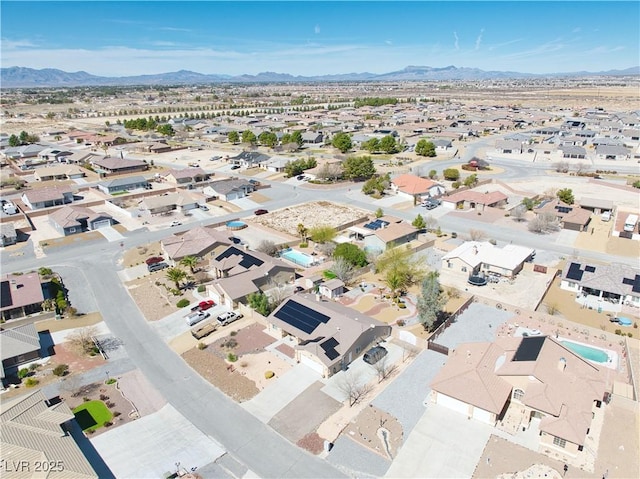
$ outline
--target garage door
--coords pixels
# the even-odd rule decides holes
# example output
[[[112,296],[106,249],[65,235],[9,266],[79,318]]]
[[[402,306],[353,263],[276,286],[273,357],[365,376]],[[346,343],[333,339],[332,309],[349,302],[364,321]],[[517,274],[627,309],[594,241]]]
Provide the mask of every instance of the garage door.
[[[494,425],[495,421],[493,417],[493,414],[485,410],[475,407],[474,406],[473,413],[473,418],[482,422],[490,425]]]
[[[463,402],[448,396],[438,393],[436,403],[443,406],[465,415],[468,415],[469,409],[469,405]]]
[[[322,365],[307,356],[301,353],[300,357],[301,363],[307,366],[321,375],[323,375],[324,369]]]
[[[109,220],[100,220],[102,221],[97,221],[93,223],[93,230],[111,226],[111,221]]]

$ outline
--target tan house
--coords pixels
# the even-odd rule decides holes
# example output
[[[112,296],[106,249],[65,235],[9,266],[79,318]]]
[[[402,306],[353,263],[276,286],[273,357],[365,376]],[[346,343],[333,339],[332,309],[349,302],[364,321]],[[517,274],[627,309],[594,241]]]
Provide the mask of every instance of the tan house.
[[[163,178],[168,182],[182,186],[191,185],[204,182],[209,179],[210,174],[206,172],[200,167],[191,167],[179,170],[172,169],[163,174]]]
[[[483,193],[471,190],[467,190],[451,194],[451,195],[442,198],[442,206],[449,209],[473,209],[481,211],[488,207],[500,208],[506,205],[508,201],[508,197],[504,193],[497,191]]]
[[[524,263],[532,257],[534,253],[533,249],[512,244],[506,245],[502,248],[495,246],[488,242],[467,241],[442,257],[442,269],[450,271],[463,273],[469,276],[481,273],[492,274],[513,278],[522,270]]]
[[[0,451],[2,449],[3,477],[35,478],[40,477],[65,477],[77,479],[97,479],[98,476],[70,432],[71,422],[75,420],[74,414],[63,401],[55,402],[47,400],[42,390],[39,389],[23,396],[0,403]],[[28,465],[21,471],[7,471],[8,464],[19,465],[24,463]],[[38,464],[47,466],[46,473],[35,470]],[[40,467],[40,471],[45,469]]]
[[[201,227],[197,227],[180,234],[175,234],[161,241],[161,247],[163,256],[177,263],[186,256],[195,256],[207,260],[209,256],[217,250],[224,249],[231,244],[227,234],[216,229]]]
[[[198,202],[187,191],[179,191],[179,192],[150,197],[145,198],[140,204],[140,208],[147,211],[152,215],[156,215],[166,213],[177,210],[183,212],[198,208]]]
[[[62,180],[67,180],[81,178],[85,177],[85,171],[81,168],[79,166],[67,164],[58,165],[49,167],[37,168],[34,172],[34,179],[37,181]]]
[[[495,425],[508,417],[518,423],[517,431],[534,427],[539,430],[539,451],[548,454],[555,452],[574,456],[583,450],[595,412],[602,407],[607,387],[605,375],[598,367],[574,353],[557,341],[547,336],[523,337],[500,337],[493,343],[461,343],[449,356],[445,365],[431,382],[431,401],[491,425]]]
[[[575,231],[586,231],[591,220],[591,216],[592,212],[576,204],[569,205],[557,199],[548,202],[533,210],[535,214],[548,213],[553,214],[560,223],[564,229],[567,229]]]
[[[354,310],[346,307],[339,303],[324,299],[319,295],[299,293],[283,301],[267,318],[269,331],[276,336],[291,336],[296,339],[295,356],[296,360],[306,365],[324,377],[329,377],[345,368],[368,349],[371,345],[381,342],[391,334],[391,326],[361,313],[354,314]]]

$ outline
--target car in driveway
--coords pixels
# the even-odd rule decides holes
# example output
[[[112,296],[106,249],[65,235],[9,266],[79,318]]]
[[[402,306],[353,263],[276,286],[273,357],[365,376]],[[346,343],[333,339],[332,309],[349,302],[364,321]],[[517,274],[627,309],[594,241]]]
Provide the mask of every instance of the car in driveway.
[[[233,322],[243,317],[242,313],[237,313],[233,311],[231,311],[220,314],[217,318],[218,323],[222,326],[224,326]]]
[[[421,203],[421,206],[426,208],[427,210],[431,210],[436,208],[437,207],[441,204],[441,201],[436,199],[430,198],[428,198]]]
[[[195,306],[190,309],[193,311],[205,311],[209,309],[214,306],[215,306],[215,302],[212,300],[205,300],[200,302]]]
[[[159,271],[169,267],[168,263],[162,262],[156,262],[158,263],[154,263],[147,265],[148,272],[152,273],[153,272]]]
[[[263,215],[268,213],[268,210],[264,209],[258,209],[254,211],[254,215],[259,216],[259,215]]]
[[[237,165],[232,165],[230,169],[232,170],[236,170],[241,168],[241,166],[236,164]]]
[[[364,354],[363,359],[365,363],[372,365],[376,363],[386,356],[388,352],[384,347],[380,346],[376,346],[371,348]]]
[[[170,227],[174,227],[182,225],[182,223],[176,220],[175,220],[170,223]]]
[[[192,336],[196,339],[201,339],[209,335],[217,330],[218,326],[215,322],[209,322],[197,328],[191,330]]]
[[[148,266],[149,265],[157,263],[160,263],[164,261],[164,258],[159,256],[153,256],[155,257],[150,257],[145,260],[145,262]]]
[[[201,321],[202,321],[210,316],[210,313],[209,313],[205,311],[197,311],[191,313],[184,317],[186,321],[189,326],[193,326],[194,325]]]
[[[209,207],[208,206],[204,204],[200,204],[199,207],[199,209],[205,211],[209,211]]]

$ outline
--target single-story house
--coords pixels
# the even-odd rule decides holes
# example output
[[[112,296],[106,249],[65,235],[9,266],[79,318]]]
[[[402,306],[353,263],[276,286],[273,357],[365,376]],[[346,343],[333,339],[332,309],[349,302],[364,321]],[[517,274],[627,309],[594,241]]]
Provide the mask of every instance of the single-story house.
[[[73,202],[73,193],[69,188],[61,187],[48,187],[44,188],[39,188],[24,193],[21,197],[24,204],[32,210],[40,209],[53,206],[57,206],[67,204]]]
[[[599,215],[605,212],[614,212],[615,206],[612,200],[608,200],[596,198],[590,198],[584,197],[580,199],[579,203],[582,208],[590,211],[597,215]]]
[[[544,336],[529,337],[500,337],[493,343],[480,342],[460,344],[448,357],[444,366],[431,382],[430,401],[465,415],[469,418],[494,426],[508,415],[526,429],[533,426],[539,430],[539,450],[549,455],[559,453],[574,456],[585,447],[595,411],[603,407],[607,390],[606,377],[601,369],[550,337]]]
[[[439,197],[445,193],[445,187],[442,185],[432,180],[409,174],[402,174],[392,179],[390,187],[397,194],[402,195],[412,200],[423,197]]]
[[[91,163],[94,158],[100,158],[100,155],[87,151],[77,151],[68,156],[64,157],[65,162],[69,164],[77,164],[86,162]]]
[[[483,272],[513,278],[522,270],[524,263],[534,255],[534,249],[511,244],[501,247],[495,246],[488,242],[467,241],[442,257],[442,268],[452,271],[461,272],[469,276],[475,275]]]
[[[167,182],[180,185],[184,185],[204,182],[209,179],[210,174],[206,172],[200,167],[189,167],[181,170],[171,169],[166,172],[162,175]]]
[[[38,168],[34,170],[34,177],[36,181],[65,180],[81,178],[85,177],[86,175],[84,170],[78,166],[65,164],[55,166]]]
[[[436,152],[446,152],[452,149],[453,147],[451,140],[447,139],[436,139],[432,140],[433,145],[434,144]]]
[[[39,336],[34,323],[28,323],[14,328],[0,330],[0,357],[2,364],[1,377],[4,378],[8,375],[15,373],[18,366],[39,359],[41,346]]]
[[[0,316],[6,321],[42,311],[42,304],[44,301],[44,295],[42,285],[38,273],[29,273],[20,275],[10,274],[0,276]]]
[[[140,204],[140,208],[149,211],[150,215],[155,215],[165,213],[176,210],[182,211],[183,212],[198,208],[198,201],[186,192],[177,192],[163,195],[145,198]]]
[[[578,204],[569,205],[557,199],[548,202],[533,210],[535,214],[548,213],[554,214],[564,229],[576,231],[586,231],[591,220],[591,211],[581,208]]]
[[[488,207],[500,208],[506,205],[508,201],[508,196],[499,191],[487,192],[483,193],[471,190],[464,190],[466,191],[456,192],[442,198],[442,206],[449,209],[473,209],[481,211]]]
[[[309,131],[302,134],[302,139],[305,144],[319,144],[323,143],[324,139],[322,132],[318,132]]]
[[[95,230],[103,227],[107,227],[114,224],[114,220],[112,216],[103,212],[96,212],[88,208],[80,206],[64,206],[49,215],[49,222],[57,231],[65,236],[81,233],[88,230]]]
[[[268,160],[269,156],[259,152],[255,151],[244,151],[234,157],[230,157],[229,161],[233,163],[241,166],[247,168],[257,166],[264,161]]]
[[[396,222],[384,225],[374,230],[372,235],[368,235],[363,238],[364,244],[364,249],[368,252],[384,252],[388,247],[402,245],[410,242],[416,239],[418,234],[418,229],[409,223],[403,222]],[[363,228],[368,228],[366,223]]]
[[[139,160],[127,159],[116,157],[107,157],[93,161],[92,164],[96,172],[110,175],[113,174],[118,174],[131,173],[141,171],[145,171],[148,169],[148,165],[145,161]]]
[[[4,247],[7,246],[12,245],[17,243],[17,233],[15,228],[15,224],[12,222],[8,222],[6,223],[0,223],[0,246]]]
[[[292,158],[273,156],[259,164],[259,167],[272,172],[283,172],[287,164],[293,160]]]
[[[505,154],[523,154],[523,144],[521,141],[511,140],[502,140],[498,139],[500,140],[496,140],[495,147],[498,153]]]
[[[203,189],[203,193],[208,197],[214,197],[222,199],[224,201],[229,201],[246,197],[247,195],[255,190],[255,185],[247,180],[241,179],[223,179],[211,183]]]
[[[185,257],[190,256],[194,256],[206,260],[210,254],[224,249],[231,244],[227,233],[211,228],[206,228],[199,226],[180,234],[175,234],[165,239],[161,240],[161,248],[164,257],[170,259],[171,261],[178,262]]]
[[[561,275],[561,289],[574,292],[579,296],[593,296],[601,300],[620,305],[622,304],[640,307],[640,270],[626,265],[616,263],[605,265],[593,265],[585,263],[568,262]]]
[[[36,144],[28,144],[14,147],[10,147],[3,150],[2,153],[5,158],[12,159],[20,159],[33,158],[37,157],[39,153],[49,148],[47,146]]]
[[[605,145],[597,145],[595,154],[598,160],[629,160],[632,154],[630,150],[623,146]]]
[[[286,299],[267,318],[268,328],[272,334],[294,337],[297,341],[295,359],[309,367],[324,377],[329,377],[344,369],[372,345],[381,342],[391,334],[391,326],[360,313],[354,314],[354,310],[336,302],[324,299],[319,295],[300,293]]]
[[[103,181],[97,184],[98,189],[107,194],[123,193],[138,189],[148,189],[150,185],[148,181],[142,176],[133,176],[129,177],[124,177]]]
[[[337,298],[343,294],[345,285],[344,282],[337,278],[332,279],[321,283],[319,286],[318,292],[324,297],[331,299]]]
[[[43,475],[50,477],[60,475],[77,479],[98,479],[97,474],[70,432],[75,416],[64,401],[47,400],[41,388],[28,394],[5,401],[0,407],[0,446],[3,452],[4,469],[7,473],[7,477],[37,477]],[[38,465],[45,466],[50,469],[45,473],[33,472]],[[26,470],[18,472],[19,464],[24,464]],[[14,464],[13,473],[7,469],[9,464]],[[52,468],[63,472],[51,472]]]
[[[562,151],[563,158],[574,159],[585,159],[587,154],[585,149],[581,146],[573,145],[561,145],[558,149]]]
[[[66,150],[61,150],[57,148],[47,148],[38,153],[39,158],[45,161],[54,161],[63,163],[66,162],[66,157],[71,156],[73,152]]]

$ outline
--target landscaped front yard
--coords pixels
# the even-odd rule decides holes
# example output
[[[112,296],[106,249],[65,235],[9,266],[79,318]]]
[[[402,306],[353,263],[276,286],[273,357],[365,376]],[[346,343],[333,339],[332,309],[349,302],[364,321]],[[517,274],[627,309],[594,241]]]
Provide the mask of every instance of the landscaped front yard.
[[[102,400],[93,400],[91,401],[85,402],[81,405],[73,409],[73,412],[76,417],[76,419],[82,430],[86,432],[90,430],[93,431],[102,427],[112,419],[113,415]]]

